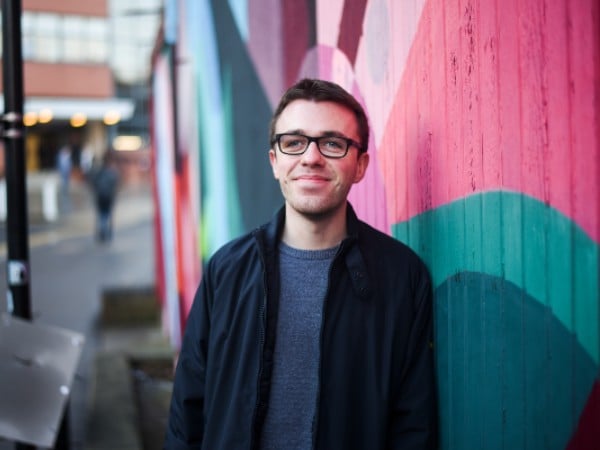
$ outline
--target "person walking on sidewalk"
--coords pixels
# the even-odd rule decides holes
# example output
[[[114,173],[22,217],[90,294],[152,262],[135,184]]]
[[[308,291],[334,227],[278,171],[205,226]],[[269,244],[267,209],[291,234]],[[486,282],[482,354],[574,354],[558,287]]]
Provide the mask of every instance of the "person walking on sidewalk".
[[[359,102],[336,83],[304,78],[285,92],[271,120],[269,160],[286,203],[270,222],[220,248],[208,262],[189,315],[176,368],[164,448],[170,450],[298,449],[335,450],[432,449],[436,444],[436,394],[433,365],[432,324],[432,289],[428,271],[418,256],[405,245],[359,220],[346,198],[351,187],[363,179],[369,162],[369,130],[366,116]]]
[[[101,242],[107,242],[111,240],[113,235],[112,218],[112,213],[117,193],[119,182],[119,175],[116,169],[113,165],[111,152],[109,150],[104,156],[101,164],[99,168],[90,172],[90,182],[93,191],[97,217],[96,224],[96,237]]]

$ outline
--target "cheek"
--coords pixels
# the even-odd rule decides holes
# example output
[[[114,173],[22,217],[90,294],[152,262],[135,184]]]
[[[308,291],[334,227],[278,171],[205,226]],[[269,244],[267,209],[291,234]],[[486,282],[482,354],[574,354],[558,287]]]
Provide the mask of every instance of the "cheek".
[[[356,183],[359,178],[359,172],[357,167],[348,167],[343,171],[343,175],[340,176],[344,179],[345,184],[352,184]]]
[[[274,177],[274,178],[278,180],[279,178],[278,162],[272,151],[269,154],[269,159]]]
[[[276,163],[274,164],[273,165],[273,173],[276,180],[280,181],[286,178],[286,167],[280,163]]]

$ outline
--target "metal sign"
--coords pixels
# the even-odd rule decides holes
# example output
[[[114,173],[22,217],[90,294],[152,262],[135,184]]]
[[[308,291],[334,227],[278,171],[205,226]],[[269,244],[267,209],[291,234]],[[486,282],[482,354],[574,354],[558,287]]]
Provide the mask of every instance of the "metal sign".
[[[3,313],[0,317],[0,435],[10,440],[27,443],[48,448],[53,447],[58,433],[62,416],[71,388],[74,375],[84,344],[84,338],[81,334],[55,327],[33,323]]]

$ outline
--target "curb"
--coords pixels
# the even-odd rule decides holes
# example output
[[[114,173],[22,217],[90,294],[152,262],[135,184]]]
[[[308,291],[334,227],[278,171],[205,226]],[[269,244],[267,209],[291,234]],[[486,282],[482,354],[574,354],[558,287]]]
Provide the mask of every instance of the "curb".
[[[160,327],[159,309],[153,286],[129,286],[125,287],[107,287],[103,290],[101,318],[99,325],[99,347],[95,355],[89,389],[89,412],[84,450],[151,450],[161,447],[164,436],[165,419],[168,413],[166,401],[170,399],[172,384],[165,380],[171,372],[173,361],[173,352]]]
[[[92,407],[90,414],[85,450],[110,450],[119,449],[142,450],[142,441],[139,433],[138,416],[128,360],[125,355],[112,353],[99,353],[96,357],[91,401]]]

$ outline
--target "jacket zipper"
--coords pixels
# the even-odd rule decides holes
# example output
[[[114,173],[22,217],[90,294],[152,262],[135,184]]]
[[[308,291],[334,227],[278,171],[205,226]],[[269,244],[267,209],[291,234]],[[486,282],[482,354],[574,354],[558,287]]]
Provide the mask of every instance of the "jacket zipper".
[[[263,267],[263,301],[259,313],[261,327],[259,337],[259,347],[260,351],[258,377],[257,380],[257,397],[254,410],[251,433],[251,437],[249,445],[250,450],[257,449],[259,448],[259,439],[257,427],[258,413],[260,409],[261,397],[261,390],[260,388],[263,370],[264,347],[266,327],[266,319],[265,314],[267,302],[267,296],[268,292],[267,287],[267,270],[263,254],[259,251]]]
[[[316,450],[317,440],[317,434],[319,430],[318,424],[319,422],[320,409],[319,409],[321,393],[322,370],[323,348],[323,333],[325,322],[326,307],[330,293],[331,283],[331,279],[333,268],[341,252],[345,242],[342,242],[332,261],[329,269],[326,293],[324,298],[322,312],[321,325],[319,335],[319,362],[318,369],[317,390],[315,412],[313,419],[312,432],[312,450]]]

